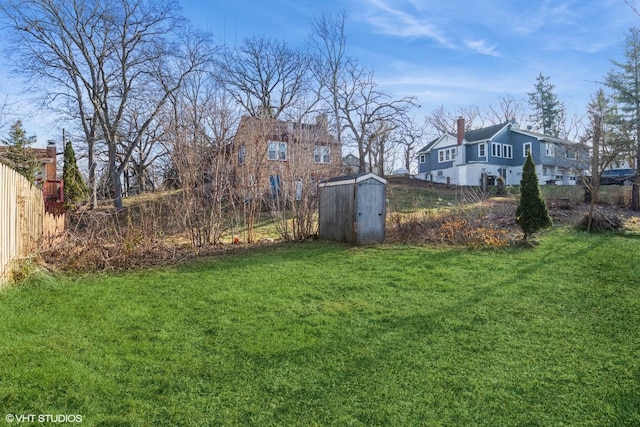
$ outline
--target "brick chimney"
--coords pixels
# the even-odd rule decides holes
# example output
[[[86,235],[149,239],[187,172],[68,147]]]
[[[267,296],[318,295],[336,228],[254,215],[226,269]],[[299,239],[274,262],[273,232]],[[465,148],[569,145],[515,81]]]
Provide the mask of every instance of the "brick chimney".
[[[46,163],[45,175],[44,180],[57,180],[57,161],[56,142],[53,140],[48,140],[46,150],[48,159]]]
[[[326,131],[328,128],[328,119],[326,114],[319,114],[316,118],[316,124],[322,131]]]
[[[461,115],[457,120],[457,145],[460,146],[462,145],[465,135],[465,120]]]

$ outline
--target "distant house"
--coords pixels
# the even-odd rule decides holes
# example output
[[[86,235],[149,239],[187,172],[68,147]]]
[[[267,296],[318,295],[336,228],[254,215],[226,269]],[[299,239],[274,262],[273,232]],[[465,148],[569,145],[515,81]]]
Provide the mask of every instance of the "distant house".
[[[353,154],[349,154],[344,156],[342,160],[343,166],[343,174],[346,175],[356,174],[359,173],[359,158]]]
[[[538,177],[541,184],[573,185],[579,182],[579,176],[588,166],[588,151],[575,142],[518,128],[513,121],[465,132],[464,119],[459,118],[457,122],[457,134],[447,133],[433,140],[416,153],[418,161],[418,178],[430,181],[465,186],[473,186],[480,185],[483,174],[488,177],[489,182],[495,182],[500,176],[506,185],[520,184],[523,164],[527,154],[531,151]]]
[[[58,179],[57,160],[57,151],[55,141],[49,141],[46,148],[31,148],[36,157],[40,161],[40,166],[36,174],[35,183],[38,187],[42,188],[46,212],[57,214],[64,212],[64,199],[63,195],[64,189],[62,180]],[[0,155],[7,150],[7,146],[0,146]]]
[[[36,174],[35,180],[36,184],[41,185],[48,180],[52,181],[57,180],[57,154],[55,141],[49,141],[46,148],[30,148],[40,163],[40,167]],[[0,146],[0,155],[7,151],[8,147],[6,146]]]
[[[321,115],[316,118],[315,123],[306,123],[280,120],[269,117],[261,117],[243,116],[234,139],[234,150],[236,161],[236,178],[239,184],[249,192],[256,189],[262,193],[279,193],[287,185],[289,189],[306,185],[311,181],[316,183],[340,173],[342,165],[341,147],[329,132],[326,116]]]

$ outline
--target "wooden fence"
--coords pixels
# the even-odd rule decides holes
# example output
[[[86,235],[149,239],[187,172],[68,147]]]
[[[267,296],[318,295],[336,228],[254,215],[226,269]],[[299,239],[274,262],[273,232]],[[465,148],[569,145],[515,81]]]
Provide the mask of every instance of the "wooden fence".
[[[37,252],[45,241],[49,242],[64,231],[65,215],[55,215],[45,212],[42,190],[30,184],[28,180],[9,167],[0,163],[0,287],[8,280],[10,263],[15,259],[28,256]]]

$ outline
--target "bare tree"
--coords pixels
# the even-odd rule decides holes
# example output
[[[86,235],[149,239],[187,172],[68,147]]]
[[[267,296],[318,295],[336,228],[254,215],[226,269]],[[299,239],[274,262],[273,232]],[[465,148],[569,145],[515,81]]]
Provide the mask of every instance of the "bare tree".
[[[194,247],[201,247],[218,243],[223,233],[230,227],[229,212],[232,208],[234,194],[232,184],[233,168],[232,149],[231,144],[237,116],[231,104],[226,100],[222,91],[206,73],[198,73],[187,78],[182,89],[171,98],[171,112],[164,117],[164,124],[166,128],[166,142],[171,160],[172,169],[182,191],[177,195],[178,203],[174,206],[175,216],[179,218],[190,237]]]
[[[165,134],[166,130],[161,124],[158,117],[147,127],[147,131],[139,140],[129,159],[129,166],[124,170],[125,188],[125,193],[129,194],[133,193],[140,194],[150,190],[156,190],[157,184],[153,170],[154,165],[158,164],[160,159],[168,155],[166,148],[161,142],[166,139]],[[127,130],[125,136],[124,141],[128,141],[138,132],[136,130],[141,127],[140,119],[140,114],[134,112],[127,121]],[[125,152],[127,147],[127,142],[121,143],[120,152]],[[132,177],[134,183],[130,182]]]
[[[317,234],[317,223],[316,218],[319,200],[318,185],[321,181],[337,174],[341,168],[341,156],[340,147],[328,131],[328,125],[326,116],[322,115],[316,117],[315,123],[309,123],[308,115],[302,107],[301,114],[296,121],[285,122],[286,132],[285,138],[288,142],[287,162],[279,162],[278,169],[277,188],[273,188],[272,181],[272,190],[266,199],[271,211],[271,216],[280,235],[285,240],[303,240]],[[271,173],[276,173],[271,166]]]
[[[11,110],[11,105],[8,100],[8,96],[5,96],[4,100],[0,101],[0,130],[4,129],[10,122],[10,118],[9,118]]]
[[[497,105],[489,105],[486,111],[483,115],[484,119],[491,125],[495,125],[508,122],[513,120],[520,125],[524,124],[528,117],[527,108],[523,99],[517,99],[508,95],[503,95],[498,101]]]
[[[263,36],[259,37],[254,36],[245,40],[238,48],[226,50],[219,64],[220,72],[220,78],[224,85],[236,102],[244,108],[248,114],[255,117],[264,115],[278,118],[286,110],[295,105],[309,88],[310,77],[309,72],[310,60],[306,53],[289,47],[285,42],[267,38]]]
[[[591,175],[590,180],[583,176],[583,180],[590,204],[587,231],[591,230],[595,206],[598,201],[598,192],[601,184],[600,179],[602,172],[616,162],[633,158],[633,145],[629,133],[627,122],[623,119],[611,97],[607,96],[603,89],[599,89],[592,98],[588,106],[588,116],[591,124],[585,131],[582,137],[582,144],[591,144],[591,162],[590,169]]]
[[[417,144],[423,140],[426,130],[426,122],[419,126],[414,117],[410,117],[395,133],[395,139],[402,150],[402,156],[404,164],[404,168],[409,171],[411,171],[411,164],[414,158],[415,151],[417,147]]]
[[[311,34],[309,43],[312,51],[316,54],[312,69],[324,96],[324,100],[330,107],[332,118],[330,122],[332,130],[336,136],[338,143],[342,144],[343,123],[342,125],[339,92],[340,86],[345,77],[347,66],[354,61],[346,55],[346,44],[345,23],[347,16],[345,11],[332,15],[324,15],[316,17],[311,21]]]
[[[374,79],[373,72],[362,67],[356,63],[350,63],[347,70],[347,77],[341,81],[337,96],[341,118],[344,122],[345,131],[349,134],[352,143],[357,147],[359,159],[359,172],[372,172],[374,167],[373,163],[380,163],[380,155],[384,155],[383,145],[390,130],[398,127],[401,122],[407,119],[409,111],[417,105],[414,97],[407,97],[395,99],[390,95],[380,90]],[[371,160],[367,166],[367,159]],[[377,173],[383,173],[380,169]]]
[[[81,0],[7,0],[0,5],[0,10],[11,28],[16,51],[20,56],[21,72],[35,83],[43,93],[43,102],[48,106],[66,108],[70,116],[75,116],[82,121],[87,139],[92,142],[98,132],[104,140],[108,149],[108,166],[116,211],[122,208],[121,174],[127,166],[129,158],[170,96],[178,90],[187,75],[201,66],[213,55],[205,47],[210,47],[207,35],[190,31],[185,19],[178,15],[179,6],[176,0],[99,0],[88,2]],[[126,117],[135,111],[144,116],[138,129],[126,142],[121,140]],[[125,148],[124,155],[119,158],[118,149],[121,145]]]
[[[314,74],[322,89],[323,97],[332,116],[330,123],[340,145],[350,144],[357,148],[360,172],[375,170],[382,175],[386,159],[392,145],[391,135],[408,120],[410,110],[417,105],[414,96],[395,99],[390,95],[380,90],[375,81],[373,72],[346,55],[346,36],[345,29],[346,13],[342,12],[334,15],[325,15],[314,18],[311,22],[311,30],[310,46],[317,59],[314,69]]]
[[[462,107],[455,112],[448,111],[441,105],[428,114],[425,119],[426,123],[431,127],[435,129],[438,135],[442,135],[446,133],[457,134],[457,119],[462,116],[465,120],[465,131],[471,130],[475,127],[482,125],[482,117],[479,108],[473,105]]]

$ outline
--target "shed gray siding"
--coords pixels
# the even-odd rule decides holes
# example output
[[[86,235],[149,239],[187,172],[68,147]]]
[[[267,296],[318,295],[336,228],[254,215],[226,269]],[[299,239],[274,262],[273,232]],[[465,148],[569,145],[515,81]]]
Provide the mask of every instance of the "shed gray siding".
[[[319,218],[319,238],[329,240],[353,243],[353,213],[355,209],[355,199],[354,194],[355,188],[355,184],[345,185],[328,186],[320,188]]]
[[[355,243],[358,245],[364,245],[374,243],[384,243],[385,235],[386,201],[386,186],[375,179],[370,178],[357,184],[356,199],[357,215],[355,219]]]
[[[386,181],[373,174],[362,174],[347,177],[335,178],[320,186],[319,219],[319,235],[321,239],[332,240],[359,245],[364,245],[374,243],[383,243],[385,238],[386,206]]]

